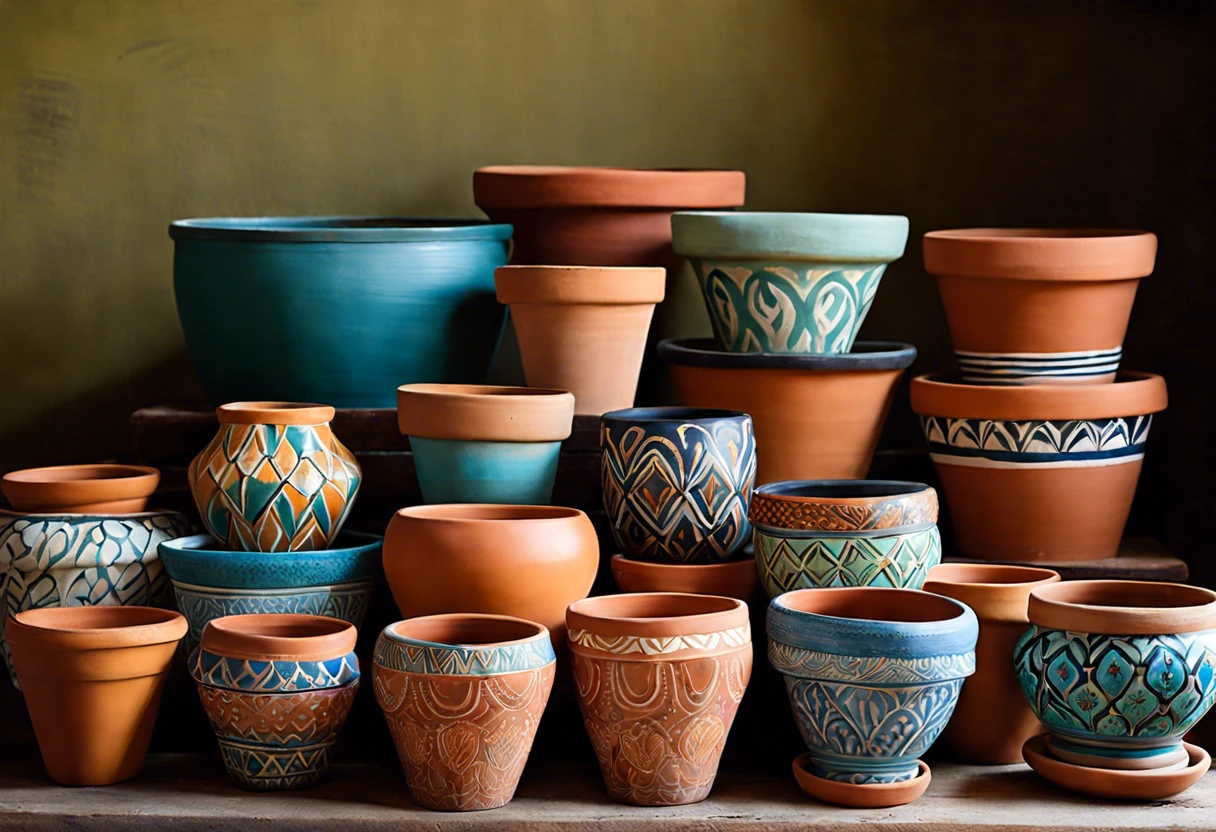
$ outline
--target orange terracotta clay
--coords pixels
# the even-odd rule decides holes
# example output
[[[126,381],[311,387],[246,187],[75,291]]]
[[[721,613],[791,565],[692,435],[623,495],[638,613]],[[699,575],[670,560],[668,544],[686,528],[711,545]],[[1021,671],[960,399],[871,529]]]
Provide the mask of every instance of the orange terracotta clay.
[[[573,395],[564,389],[483,385],[431,384],[413,384],[399,387],[397,415],[399,431],[404,435],[437,439],[509,442],[546,442],[563,440],[570,436],[576,401]]]
[[[630,593],[641,592],[686,593],[704,595],[717,595],[748,601],[753,597],[757,580],[756,561],[749,555],[737,560],[710,564],[656,563],[631,559],[616,553],[611,559],[611,568],[617,585],[622,592]]]
[[[711,790],[725,741],[752,672],[752,647],[746,602],[722,597],[671,593],[638,593],[585,599],[571,605],[566,616],[578,700],[609,796],[621,802],[653,806],[678,805],[702,801]]]
[[[976,652],[976,672],[964,682],[958,702],[943,737],[957,758],[969,763],[986,764],[1012,764],[1022,760],[1022,747],[1027,739],[1045,730],[1026,703],[1014,673],[1012,659],[1015,646],[1028,627],[1027,608],[1031,591],[1061,579],[1055,571],[1030,567],[978,564],[941,564],[930,570],[923,590],[953,598],[970,606],[977,616],[980,624]]]
[[[161,477],[157,469],[143,466],[108,464],[66,465],[13,471],[0,478],[0,489],[16,511],[44,513],[114,514],[143,512]]]
[[[177,645],[188,629],[186,619],[176,612],[146,607],[105,606],[101,607],[60,607],[31,610],[14,615],[7,624],[6,635],[48,776],[62,785],[104,785],[137,777],[145,758],[165,682]]]
[[[865,809],[894,807],[911,803],[922,796],[931,782],[931,771],[923,761],[919,761],[919,774],[909,780],[892,783],[855,784],[818,777],[811,770],[811,754],[807,752],[793,760],[792,769],[797,783],[806,794],[823,802],[843,807]]]
[[[1207,751],[1197,745],[1183,744],[1188,757],[1183,765],[1165,769],[1131,770],[1107,769],[1069,764],[1053,757],[1047,748],[1043,735],[1026,740],[1022,756],[1034,771],[1061,788],[1103,799],[1147,801],[1164,800],[1178,795],[1197,783],[1210,770],[1211,758]]]
[[[1092,633],[1122,636],[1145,636],[1192,633],[1216,629],[1216,591],[1181,584],[1123,580],[1075,580],[1036,588],[1030,596],[1027,618],[1041,628],[1080,633]]]

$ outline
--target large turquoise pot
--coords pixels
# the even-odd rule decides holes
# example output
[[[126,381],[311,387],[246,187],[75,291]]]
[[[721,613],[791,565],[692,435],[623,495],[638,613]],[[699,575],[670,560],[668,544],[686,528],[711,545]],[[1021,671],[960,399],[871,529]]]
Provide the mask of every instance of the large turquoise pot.
[[[688,258],[702,289],[719,348],[733,352],[832,354],[849,352],[872,302],[887,265],[903,255],[910,226],[907,217],[891,215],[691,211],[672,214],[674,252]]]
[[[505,309],[495,298],[494,269],[506,263],[512,226],[469,220],[393,218],[316,217],[312,218],[194,219],[174,222],[168,231],[175,241],[174,284],[178,310],[189,352],[210,398],[218,403],[242,400],[316,401],[338,407],[393,407],[397,385],[416,382],[482,382],[487,374],[503,328]]]

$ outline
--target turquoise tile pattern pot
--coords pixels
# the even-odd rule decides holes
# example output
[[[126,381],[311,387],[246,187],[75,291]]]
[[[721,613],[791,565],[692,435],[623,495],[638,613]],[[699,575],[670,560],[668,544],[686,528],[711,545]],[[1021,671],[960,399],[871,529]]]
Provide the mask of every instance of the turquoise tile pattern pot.
[[[428,503],[471,503],[545,505],[550,503],[558,466],[561,442],[506,442],[427,438],[411,436],[410,441],[420,487]]]

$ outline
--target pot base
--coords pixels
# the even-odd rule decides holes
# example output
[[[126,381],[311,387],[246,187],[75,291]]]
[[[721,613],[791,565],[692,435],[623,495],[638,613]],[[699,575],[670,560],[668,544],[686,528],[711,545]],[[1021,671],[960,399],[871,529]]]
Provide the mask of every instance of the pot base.
[[[855,784],[830,780],[816,776],[811,771],[811,753],[807,752],[795,758],[792,764],[793,773],[801,789],[807,794],[822,802],[850,808],[887,808],[908,804],[922,796],[931,781],[931,772],[927,764],[918,760],[919,773],[911,779],[895,783],[871,784]]]
[[[751,557],[714,564],[660,564],[630,559],[620,553],[611,557],[611,568],[618,587],[623,593],[642,592],[674,592],[721,596],[747,601],[754,595],[757,579],[756,561]]]
[[[1045,741],[1046,734],[1029,739],[1023,747],[1023,757],[1034,771],[1048,781],[1062,788],[1099,798],[1150,801],[1171,798],[1190,788],[1206,774],[1211,765],[1210,755],[1201,747],[1187,743],[1182,744],[1188,756],[1183,768],[1134,771],[1096,768],[1071,764],[1052,755]]]
[[[1110,770],[1135,771],[1172,771],[1186,766],[1188,761],[1188,752],[1181,744],[1172,748],[1163,748],[1150,754],[1138,756],[1119,756],[1112,754],[1102,754],[1090,746],[1071,742],[1053,736],[1049,733],[1043,737],[1046,751],[1062,762],[1077,766]]]

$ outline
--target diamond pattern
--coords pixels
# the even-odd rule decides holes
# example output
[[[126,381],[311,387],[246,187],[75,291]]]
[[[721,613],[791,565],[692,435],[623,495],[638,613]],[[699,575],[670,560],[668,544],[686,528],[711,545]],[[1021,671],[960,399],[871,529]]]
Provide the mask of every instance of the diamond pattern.
[[[921,589],[929,570],[941,561],[940,535],[936,526],[915,532],[875,537],[822,537],[804,538],[782,537],[756,529],[755,534],[755,554],[761,578],[770,597],[799,588],[854,586],[870,586]]]

